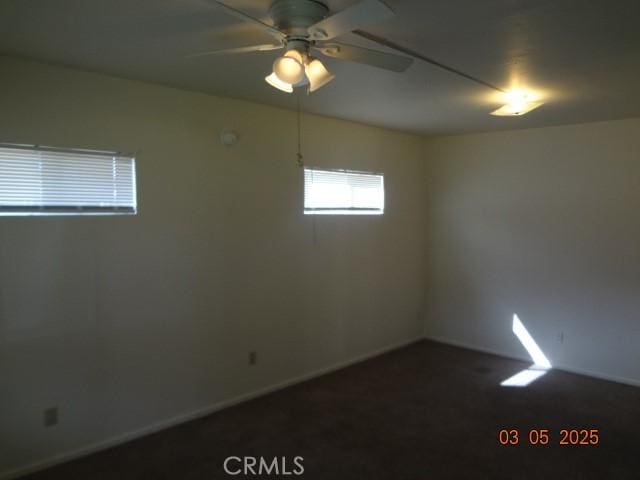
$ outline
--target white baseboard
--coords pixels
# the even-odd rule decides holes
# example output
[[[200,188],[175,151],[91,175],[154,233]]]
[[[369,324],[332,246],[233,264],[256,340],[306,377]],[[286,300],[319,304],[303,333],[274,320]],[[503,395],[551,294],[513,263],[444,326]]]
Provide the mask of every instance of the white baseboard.
[[[420,341],[422,337],[410,339],[337,363],[239,396],[226,400],[221,401],[209,406],[154,423],[145,427],[90,444],[77,449],[46,458],[19,468],[0,473],[0,480],[10,480],[78,458],[142,437],[198,418],[203,417],[218,411],[282,389],[364,361]]]
[[[571,366],[563,365],[562,364],[557,367],[554,366],[554,368],[571,373],[582,375],[598,379],[605,380],[628,385],[638,387],[640,387],[640,380],[635,379],[631,378],[618,376],[600,372],[596,372]]]
[[[512,359],[528,362],[532,362],[529,356],[523,355],[516,355],[497,350],[479,346],[465,342],[460,341],[447,338],[447,337],[425,335],[424,339],[447,345],[453,346],[466,349],[499,356]]]
[[[554,364],[553,369],[586,376],[594,378],[633,386],[640,387],[640,380],[636,379],[618,376],[600,372],[593,371],[565,364]],[[530,358],[526,356],[519,356],[493,349],[483,347],[438,336],[432,336],[424,335],[425,339],[444,344],[495,355],[507,358],[531,362]]]

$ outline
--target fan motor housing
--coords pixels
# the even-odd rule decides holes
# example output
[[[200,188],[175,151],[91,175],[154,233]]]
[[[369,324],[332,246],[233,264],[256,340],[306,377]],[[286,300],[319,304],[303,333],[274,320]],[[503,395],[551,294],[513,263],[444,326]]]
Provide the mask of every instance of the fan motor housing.
[[[271,6],[269,10],[269,14],[273,20],[276,27],[288,35],[299,36],[304,37],[308,36],[307,28],[316,23],[324,18],[328,15],[329,11],[328,7],[324,4],[318,1],[312,0],[276,0]]]

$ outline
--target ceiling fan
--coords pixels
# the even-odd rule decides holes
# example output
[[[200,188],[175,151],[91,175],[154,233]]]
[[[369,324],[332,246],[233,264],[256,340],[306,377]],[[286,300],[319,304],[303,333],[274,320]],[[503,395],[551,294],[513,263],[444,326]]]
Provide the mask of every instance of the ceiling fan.
[[[396,15],[387,5],[379,0],[364,0],[336,13],[332,14],[323,2],[315,0],[274,0],[269,9],[269,15],[273,22],[273,26],[217,0],[206,0],[212,4],[242,20],[252,24],[274,37],[274,43],[210,51],[188,55],[193,57],[279,50],[284,49],[285,53],[274,61],[272,73],[265,77],[266,82],[280,90],[291,93],[295,87],[308,85],[309,92],[313,92],[333,80],[335,76],[329,72],[320,59],[314,56],[316,52],[338,59],[361,63],[396,72],[403,72],[412,64],[413,59],[407,57],[338,42],[332,39],[349,32],[356,31],[362,26],[379,22]],[[385,46],[391,43],[376,37],[370,40]]]

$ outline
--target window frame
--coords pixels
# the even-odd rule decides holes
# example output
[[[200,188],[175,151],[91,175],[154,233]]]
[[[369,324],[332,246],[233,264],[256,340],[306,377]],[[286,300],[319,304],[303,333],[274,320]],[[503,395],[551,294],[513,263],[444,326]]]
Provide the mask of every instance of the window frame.
[[[303,166],[303,215],[336,215],[340,216],[344,215],[357,216],[373,216],[384,215],[386,204],[385,177],[383,172],[364,171],[338,168],[324,168],[320,167]],[[334,173],[363,175],[379,177],[381,182],[380,186],[382,193],[382,203],[380,208],[362,208],[354,207],[332,208],[307,208],[306,203],[306,171],[314,171]]]
[[[113,158],[117,157],[131,160],[131,192],[132,206],[115,205],[109,206],[85,205],[74,205],[62,206],[39,204],[41,205],[24,205],[0,206],[0,217],[49,216],[102,216],[137,215],[138,211],[137,190],[137,173],[136,164],[137,160],[135,154],[116,151],[57,147],[32,144],[23,144],[0,142],[0,149],[26,150],[32,152],[47,152],[63,154],[102,156],[106,158]]]

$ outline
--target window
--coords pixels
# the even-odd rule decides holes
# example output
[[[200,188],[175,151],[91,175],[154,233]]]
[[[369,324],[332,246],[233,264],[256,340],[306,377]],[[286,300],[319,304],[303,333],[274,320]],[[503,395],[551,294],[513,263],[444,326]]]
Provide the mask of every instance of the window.
[[[378,174],[340,170],[324,170],[312,168],[305,168],[305,181],[304,214],[353,214],[357,215],[366,214],[371,215],[384,214],[384,178],[382,174]]]
[[[69,150],[45,147],[0,144],[0,215],[95,215],[136,214],[135,158],[131,156],[110,152],[82,150]]]

